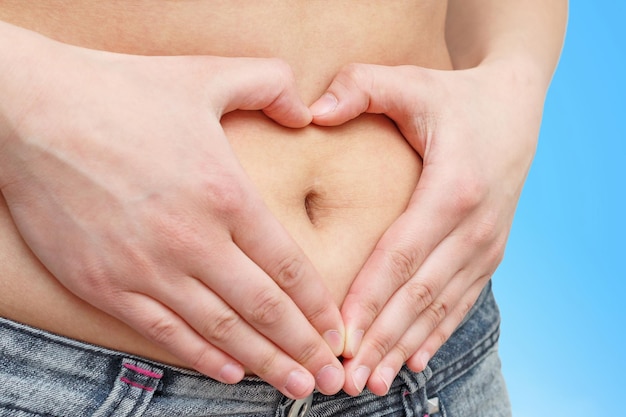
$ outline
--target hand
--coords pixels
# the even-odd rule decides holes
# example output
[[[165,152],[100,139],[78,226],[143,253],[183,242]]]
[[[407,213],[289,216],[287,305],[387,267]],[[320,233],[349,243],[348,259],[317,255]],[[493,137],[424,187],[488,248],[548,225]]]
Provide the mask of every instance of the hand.
[[[466,315],[501,261],[517,202],[535,150],[543,102],[542,94],[534,94],[533,85],[502,64],[495,62],[464,71],[438,71],[413,66],[391,67],[354,64],[346,67],[337,75],[324,95],[311,106],[315,124],[329,126],[341,124],[364,112],[384,114],[393,119],[406,139],[423,158],[423,171],[406,211],[385,233],[355,280],[342,307],[347,339],[345,352],[346,392],[355,396],[367,385],[372,392],[381,395],[387,392],[392,381],[405,361],[415,372],[422,371],[435,353],[450,336]]]
[[[343,326],[340,312],[309,260],[266,207],[237,160],[219,123],[222,114],[237,109],[262,109],[267,116],[288,127],[303,127],[311,121],[310,112],[297,96],[291,70],[278,60],[201,57],[145,57],[121,55],[72,47],[37,37],[35,42],[43,43],[40,67],[23,68],[19,73],[22,94],[13,96],[14,114],[0,115],[6,121],[0,158],[0,186],[20,233],[37,257],[64,286],[91,304],[116,317],[202,373],[226,383],[237,383],[243,376],[243,365],[293,399],[307,396],[316,384],[323,393],[336,393],[344,384],[343,369],[336,357],[343,350]]]

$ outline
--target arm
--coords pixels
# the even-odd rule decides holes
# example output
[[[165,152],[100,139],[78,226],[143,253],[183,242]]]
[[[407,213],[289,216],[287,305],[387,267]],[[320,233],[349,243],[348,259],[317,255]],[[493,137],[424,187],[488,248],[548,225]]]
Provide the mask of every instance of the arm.
[[[342,351],[342,322],[339,310],[310,262],[267,208],[234,156],[219,122],[223,114],[236,109],[261,109],[271,118],[289,127],[303,127],[311,121],[310,112],[298,97],[290,68],[276,60],[205,57],[143,57],[88,50],[56,42],[37,34],[0,22],[0,188],[20,233],[33,252],[61,284],[84,300],[121,320],[198,371],[226,383],[237,383],[243,376],[243,364],[292,399],[307,396],[316,384],[322,392],[336,393],[343,383],[343,370],[335,355]],[[328,337],[334,351],[326,344],[320,334]]]
[[[455,70],[478,67],[483,64],[498,60],[517,66],[520,71],[536,79],[536,86],[541,94],[545,95],[558,61],[563,42],[567,17],[567,0],[552,0],[543,2],[538,0],[521,2],[489,0],[449,0],[446,27],[446,39]]]
[[[315,124],[338,125],[364,112],[383,113],[393,119],[407,140],[424,159],[424,168],[416,189],[406,211],[385,233],[354,282],[342,308],[347,337],[345,350],[346,392],[357,395],[366,384],[374,393],[383,394],[405,361],[414,371],[421,371],[466,315],[501,261],[518,199],[535,151],[545,94],[558,58],[565,28],[567,3],[563,1],[482,1],[452,0],[448,11],[447,30],[455,71],[440,71],[410,66],[392,67],[352,64],[340,72],[320,100],[311,106]]]

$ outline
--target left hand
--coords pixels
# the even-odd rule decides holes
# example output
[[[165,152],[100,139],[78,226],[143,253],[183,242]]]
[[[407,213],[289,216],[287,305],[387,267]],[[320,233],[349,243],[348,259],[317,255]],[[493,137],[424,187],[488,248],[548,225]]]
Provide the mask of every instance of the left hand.
[[[520,69],[505,62],[489,62],[468,70],[441,71],[412,66],[389,67],[364,64],[350,64],[338,73],[325,94],[311,106],[315,124],[327,126],[339,125],[364,113],[385,114],[394,121],[406,139],[423,159],[423,171],[407,209],[384,234],[352,285],[342,309],[347,335],[344,366],[346,371],[345,392],[355,396],[366,386],[377,395],[385,394],[404,362],[415,372],[424,370],[429,360],[451,335],[471,308],[501,261],[517,203],[535,151],[545,93]]]

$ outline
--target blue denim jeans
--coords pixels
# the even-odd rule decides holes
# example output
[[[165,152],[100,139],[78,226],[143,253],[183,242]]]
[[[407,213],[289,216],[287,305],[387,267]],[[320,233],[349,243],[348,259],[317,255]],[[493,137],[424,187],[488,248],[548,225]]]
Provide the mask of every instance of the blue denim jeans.
[[[366,390],[359,397],[350,397],[342,392],[331,396],[315,393],[306,400],[292,401],[258,378],[250,377],[235,385],[226,385],[189,370],[181,369],[123,353],[80,342],[0,318],[0,417],[64,416],[131,417],[194,416],[260,416],[289,417],[356,416],[481,417],[510,416],[510,407],[497,352],[497,342],[499,334],[499,313],[489,285],[462,324],[432,360],[425,372],[415,373],[403,367],[386,396],[376,396]]]

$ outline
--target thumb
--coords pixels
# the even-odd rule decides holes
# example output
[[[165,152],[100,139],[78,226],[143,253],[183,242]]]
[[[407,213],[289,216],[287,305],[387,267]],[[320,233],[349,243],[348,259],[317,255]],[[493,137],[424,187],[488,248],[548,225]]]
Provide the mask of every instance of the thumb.
[[[386,114],[398,123],[407,110],[414,107],[418,97],[423,97],[422,86],[418,72],[420,68],[412,66],[392,67],[367,64],[348,64],[337,74],[324,94],[314,103],[310,107],[314,123],[326,126],[335,126],[346,122],[364,113]]]
[[[217,85],[217,89],[222,94],[217,94],[218,99],[216,104],[221,116],[226,113],[236,110],[261,110],[269,117],[275,121],[287,127],[298,128],[308,125],[311,121],[311,113],[299,96],[296,87],[295,78],[290,66],[284,61],[277,59],[239,58],[221,58],[222,62],[218,74],[212,74]]]

